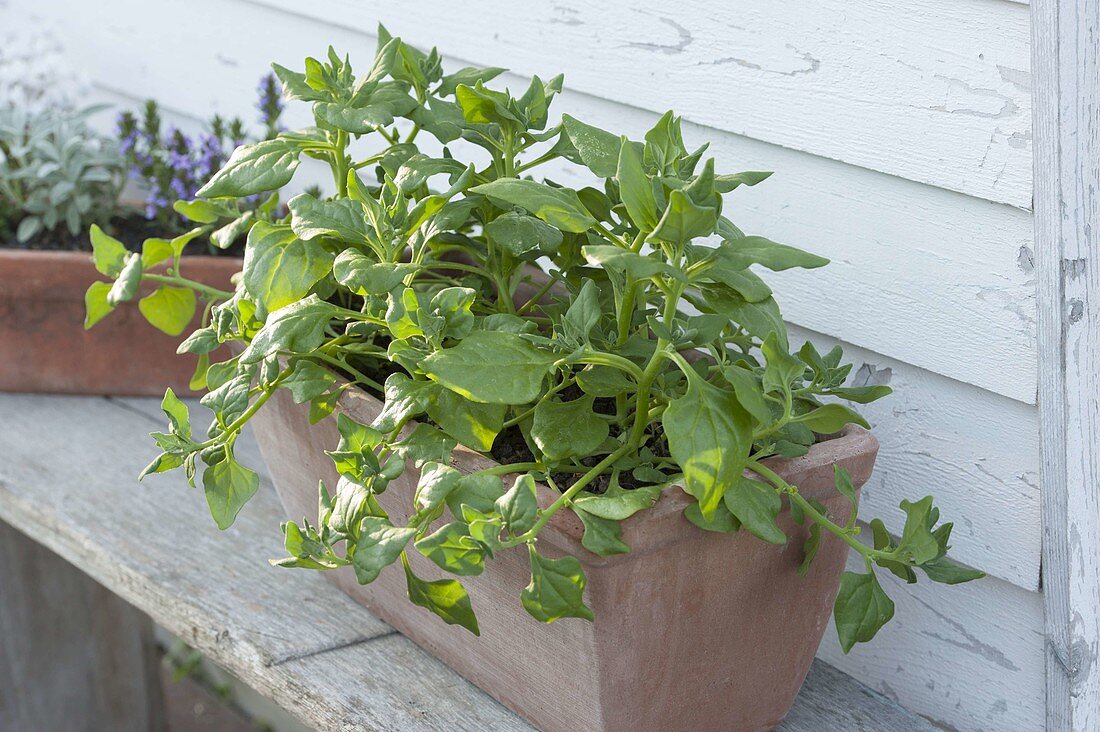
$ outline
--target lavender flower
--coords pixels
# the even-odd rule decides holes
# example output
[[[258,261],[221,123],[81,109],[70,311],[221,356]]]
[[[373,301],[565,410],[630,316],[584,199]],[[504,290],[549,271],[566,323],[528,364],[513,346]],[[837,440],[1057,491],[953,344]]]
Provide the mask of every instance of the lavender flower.
[[[279,123],[279,119],[283,110],[284,106],[281,96],[281,86],[274,73],[269,73],[261,78],[257,90],[259,97],[256,106],[260,113],[259,121],[265,127],[267,140],[271,138],[284,129]]]

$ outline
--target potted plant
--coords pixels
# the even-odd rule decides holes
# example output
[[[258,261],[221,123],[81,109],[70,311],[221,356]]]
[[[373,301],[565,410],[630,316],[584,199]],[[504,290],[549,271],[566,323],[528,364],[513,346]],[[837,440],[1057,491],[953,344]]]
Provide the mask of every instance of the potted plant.
[[[870,474],[878,444],[850,405],[884,397],[889,388],[844,386],[850,369],[838,348],[822,355],[809,343],[793,352],[772,291],[751,268],[820,267],[825,259],[742,231],[723,214],[723,194],[764,181],[765,173],[720,174],[703,146],[689,152],[671,112],[636,142],[567,116],[551,125],[548,108],[562,81],[535,79],[519,97],[487,85],[502,70],[466,68],[444,75],[437,51],[419,52],[382,30],[374,65],[357,78],[346,58],[307,59],[304,74],[275,66],[287,98],[312,103],[316,125],[239,148],[187,206],[219,208],[289,183],[304,155],[331,166],[335,196],[295,196],[282,220],[258,223],[249,231],[241,283],[211,306],[209,322],[188,336],[180,350],[201,355],[229,343],[234,355],[205,371],[214,423],[204,436],[193,433],[187,406],[169,390],[162,403],[170,427],[152,435],[161,451],[142,475],[183,468],[192,484],[201,480],[214,521],[225,529],[258,488],[258,475],[235,460],[234,445],[246,424],[253,424],[278,492],[293,520],[282,525],[288,556],[277,565],[321,570],[366,606],[544,730],[762,729],[777,725],[793,701],[832,611],[843,648],[871,639],[894,612],[875,571],[954,584],[983,576],[946,558],[951,529],[928,498],[900,504],[906,517],[900,538],[873,519],[866,541],[856,520],[859,488]],[[101,240],[94,253],[100,269],[119,274],[113,288],[136,288],[144,276],[139,259],[120,261],[118,246]],[[561,163],[586,167],[593,185],[569,189],[540,174]],[[841,573],[849,550],[861,556],[863,571]]]
[[[228,291],[231,276],[240,269],[240,238],[250,221],[266,209],[256,201],[243,201],[237,206],[199,215],[192,209],[173,210],[172,201],[188,197],[229,157],[223,150],[246,141],[242,123],[214,118],[210,130],[194,142],[177,129],[162,130],[156,103],[149,101],[140,120],[128,112],[120,115],[118,140],[97,135],[89,128],[88,117],[101,108],[72,111],[58,105],[31,114],[13,106],[0,111],[0,340],[17,356],[0,361],[0,390],[94,394],[159,394],[167,384],[184,393],[202,386],[192,379],[196,359],[181,359],[175,353],[184,331],[200,324],[193,288],[178,288],[171,253],[187,254],[189,279],[215,293]],[[160,267],[137,292],[114,292],[90,270],[89,240],[82,234],[93,216],[129,250],[142,250],[147,268]],[[274,75],[261,84],[261,113],[268,134],[275,134],[280,110]],[[140,298],[138,310],[125,310],[102,326],[95,338],[82,332],[113,309],[123,296]],[[180,212],[210,224],[221,221],[204,243],[203,233]],[[148,195],[144,204],[132,201],[128,185]],[[160,332],[150,331],[143,321],[148,319]],[[60,344],[64,344],[65,358],[57,358]],[[131,353],[128,359],[117,358],[124,349]],[[271,198],[266,208],[274,208],[278,198]],[[95,228],[93,239],[104,234]]]

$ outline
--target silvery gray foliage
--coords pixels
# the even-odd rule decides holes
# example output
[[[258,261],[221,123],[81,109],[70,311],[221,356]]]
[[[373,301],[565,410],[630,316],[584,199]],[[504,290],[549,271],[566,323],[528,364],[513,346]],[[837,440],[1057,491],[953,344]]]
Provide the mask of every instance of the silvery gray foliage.
[[[73,109],[75,100],[85,97],[90,84],[86,77],[73,69],[59,40],[47,27],[37,26],[31,21],[33,27],[20,27],[0,36],[0,108],[13,107],[35,113],[57,108]]]
[[[0,212],[0,228],[15,227],[17,241],[24,242],[44,230],[51,231],[63,224],[75,236],[88,225],[94,213],[101,217],[115,206],[124,181],[122,157],[116,146],[89,128],[88,117],[101,108],[92,107],[77,111],[54,109],[31,114],[19,108],[0,108]]]

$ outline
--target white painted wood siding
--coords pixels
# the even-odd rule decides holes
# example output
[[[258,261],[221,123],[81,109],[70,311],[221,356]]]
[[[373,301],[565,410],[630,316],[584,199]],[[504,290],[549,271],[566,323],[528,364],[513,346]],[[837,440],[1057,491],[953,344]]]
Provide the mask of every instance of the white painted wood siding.
[[[875,475],[865,491],[864,515],[882,515],[896,531],[899,499],[932,493],[955,524],[954,555],[989,572],[993,578],[962,588],[890,585],[898,615],[881,640],[844,656],[827,640],[822,656],[936,722],[962,730],[1039,729],[1043,719],[1043,613],[1038,589],[1040,546],[1035,284],[1031,202],[1030,97],[1027,3],[1004,0],[820,0],[804,2],[690,0],[656,13],[636,3],[421,2],[414,6],[338,0],[306,6],[286,0],[196,0],[189,2],[39,0],[32,5],[0,7],[0,28],[37,18],[58,28],[75,63],[115,100],[156,97],[176,113],[205,115],[208,109],[252,118],[255,81],[272,59],[291,66],[331,44],[365,66],[372,51],[377,20],[416,44],[442,46],[453,64],[501,65],[516,71],[502,81],[518,89],[524,74],[566,72],[567,90],[556,107],[605,127],[639,136],[667,106],[685,115],[685,135],[694,143],[709,139],[720,169],[777,171],[764,185],[729,196],[726,210],[743,229],[815,251],[834,260],[825,270],[770,275],[795,339],[842,343],[865,377],[890,382],[897,394],[865,409],[883,446]],[[580,175],[564,166],[556,176]]]

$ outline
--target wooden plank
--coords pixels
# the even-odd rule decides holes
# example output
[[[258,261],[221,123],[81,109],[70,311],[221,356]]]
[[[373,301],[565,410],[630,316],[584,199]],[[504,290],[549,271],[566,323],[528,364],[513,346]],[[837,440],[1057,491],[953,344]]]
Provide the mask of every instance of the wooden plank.
[[[883,571],[879,580],[896,605],[895,617],[870,643],[859,645],[845,656],[831,631],[826,635],[817,657],[931,721],[938,729],[968,731],[988,730],[1027,731],[1043,729],[1045,712],[1043,674],[1044,644],[1043,597],[993,578],[956,586],[939,585],[925,581],[909,586]],[[862,562],[850,560],[849,570],[865,572]]]
[[[1041,543],[1037,409],[916,368],[841,341],[847,360],[854,364],[853,383],[883,383],[893,387],[896,393],[869,405],[854,405],[871,423],[881,445],[874,473],[862,493],[861,513],[865,518],[882,517],[892,531],[900,534],[905,515],[897,507],[902,498],[914,500],[932,493],[947,520],[954,521],[952,556],[1030,591],[1038,590]],[[824,353],[838,342],[798,327],[791,327],[791,341],[797,344],[809,339]]]
[[[151,401],[0,394],[0,520],[14,525],[75,563],[221,665],[307,723],[323,730],[489,729],[505,731],[531,728],[358,606],[316,574],[274,569],[263,560],[280,553],[277,525],[281,510],[267,483],[231,529],[220,535],[204,514],[201,496],[173,475],[159,476],[147,486],[134,487],[132,477],[143,459],[147,430],[159,425]],[[928,725],[872,692],[816,663],[787,730],[801,732],[824,727],[860,730],[929,730]],[[61,443],[68,447],[63,459],[55,459]],[[255,449],[242,439],[242,456]]]
[[[788,318],[812,329],[1023,402],[1034,403],[1036,390],[1035,315],[1031,217],[1025,212],[717,130],[687,124],[685,131],[690,141],[713,140],[712,151],[723,169],[775,169],[776,176],[756,189],[740,190],[728,198],[728,213],[745,229],[830,256],[834,264],[822,270],[772,275]],[[367,34],[298,19],[253,5],[198,0],[195,12],[180,16],[153,4],[136,8],[131,0],[104,0],[116,21],[96,34],[83,33],[102,6],[70,8],[59,0],[43,0],[33,12],[53,15],[74,61],[102,84],[136,97],[155,96],[171,108],[193,112],[213,109],[251,119],[256,77],[272,58],[290,64],[331,44],[353,51],[353,60],[364,65],[374,41]],[[566,93],[557,107],[606,126],[638,136],[656,120],[655,114],[580,93]],[[309,124],[308,109],[293,104],[289,126]],[[231,29],[248,25],[255,31],[239,39]],[[215,14],[225,22],[212,29],[204,18]],[[503,81],[516,89],[524,81],[511,75]],[[167,22],[179,35],[161,33]],[[198,83],[178,83],[183,77],[203,80]]]
[[[378,22],[419,45],[438,45],[457,58],[479,65],[505,65],[522,74],[564,72],[571,86],[588,94],[660,112],[670,106],[696,123],[1026,209],[1031,206],[1030,114],[1028,13],[1025,5],[979,0],[824,0],[800,5],[795,13],[788,4],[757,0],[728,4],[694,0],[678,3],[674,13],[628,2],[592,4],[581,0],[560,0],[552,4],[505,4],[484,0],[456,4],[440,0],[419,3],[415,13],[389,3],[340,0],[314,7],[289,0],[252,0],[256,3],[370,33]]]
[[[1096,449],[1100,441],[1100,246],[1095,229],[1100,211],[1100,118],[1100,54],[1096,41],[1100,28],[1100,0],[1080,0],[1075,3],[1037,0],[1032,4],[1034,73],[1037,81],[1035,113],[1036,247],[1039,293],[1039,347],[1044,546],[1043,573],[1047,623],[1047,729],[1092,731],[1100,725],[1100,674],[1096,673],[1100,635],[1100,454]]]
[[[97,729],[124,732],[152,732],[166,729],[157,655],[150,622],[145,616],[49,550],[0,521],[0,728],[11,730],[48,730],[60,732]]]

